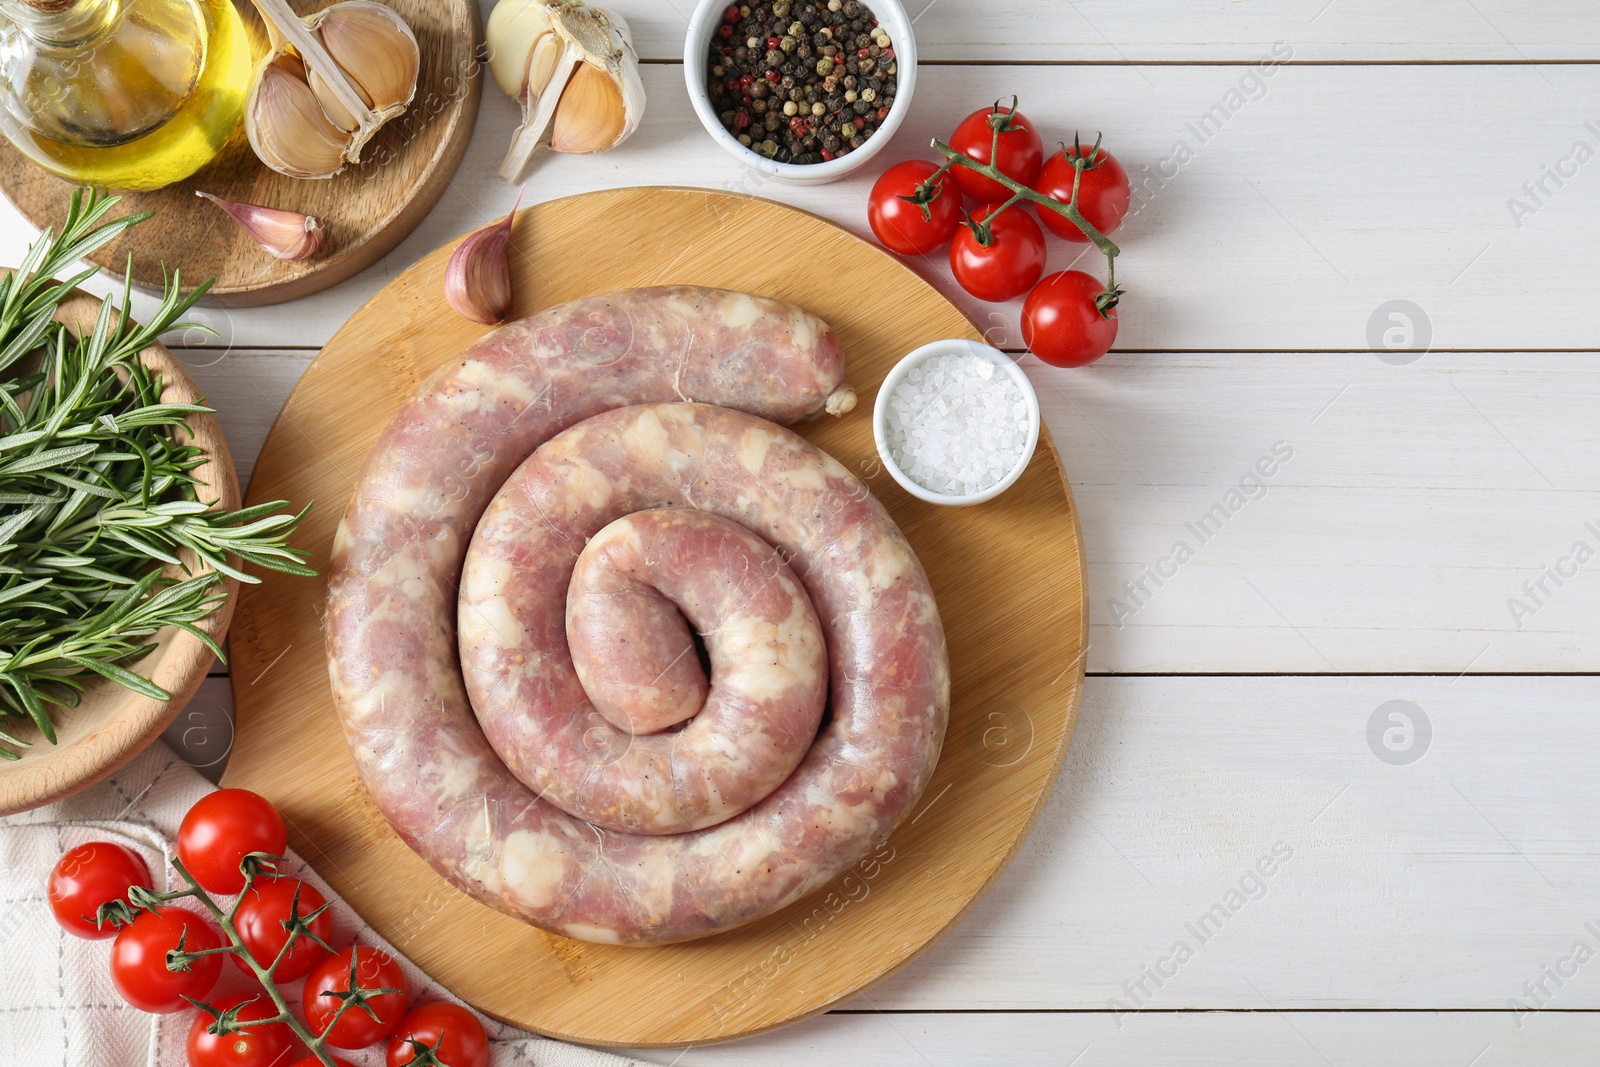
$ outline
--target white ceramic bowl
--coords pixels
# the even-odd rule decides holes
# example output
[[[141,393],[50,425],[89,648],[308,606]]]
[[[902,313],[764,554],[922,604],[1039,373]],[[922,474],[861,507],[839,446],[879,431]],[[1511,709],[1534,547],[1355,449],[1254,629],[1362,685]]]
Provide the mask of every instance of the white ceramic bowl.
[[[896,99],[879,129],[858,148],[833,160],[808,165],[773,161],[740,144],[736,137],[722,126],[706,88],[707,62],[710,42],[727,6],[727,0],[701,0],[692,16],[686,36],[683,67],[690,101],[703,126],[719,146],[752,169],[764,175],[799,184],[822,184],[835,181],[866,163],[886,146],[909,110],[916,79],[917,61],[915,40],[910,20],[899,0],[863,0],[890,37],[897,65]]]
[[[929,343],[904,356],[890,371],[878,391],[873,413],[873,432],[878,452],[885,467],[896,482],[915,497],[931,503],[952,506],[969,506],[993,499],[1016,482],[1031,461],[1039,438],[1041,418],[1037,395],[1027,376],[1008,354],[980,342],[966,339],[946,339]],[[998,366],[1016,382],[1021,391],[1026,407],[1026,436],[1022,454],[1014,468],[992,486],[977,493],[964,495],[950,495],[929,490],[912,479],[897,463],[888,444],[886,423],[889,398],[910,371],[933,357],[950,354],[974,354],[986,359]]]

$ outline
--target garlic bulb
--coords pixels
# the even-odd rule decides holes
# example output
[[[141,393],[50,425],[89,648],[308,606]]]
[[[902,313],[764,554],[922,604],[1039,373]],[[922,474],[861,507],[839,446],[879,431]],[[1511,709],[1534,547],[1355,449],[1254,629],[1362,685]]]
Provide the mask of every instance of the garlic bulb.
[[[246,134],[259,159],[273,170],[297,178],[330,178],[348,163],[359,162],[362,149],[382,125],[405,112],[415,92],[421,55],[413,32],[393,10],[373,0],[343,0],[303,18],[296,16],[285,0],[253,0],[268,27],[271,49],[254,71],[245,109]]]
[[[580,0],[499,0],[488,21],[486,32],[490,71],[502,89],[522,104],[523,118],[499,172],[507,181],[520,182],[534,153],[543,146],[564,153],[593,153],[617,146],[636,129],[645,107],[645,96],[627,23],[607,9],[586,5]]]

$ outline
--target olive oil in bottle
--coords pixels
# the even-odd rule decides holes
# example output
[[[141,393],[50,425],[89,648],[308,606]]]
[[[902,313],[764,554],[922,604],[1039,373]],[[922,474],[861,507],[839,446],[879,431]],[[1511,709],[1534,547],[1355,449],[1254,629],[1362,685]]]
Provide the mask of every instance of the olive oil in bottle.
[[[0,130],[35,163],[68,179],[128,190],[156,189],[187,177],[215,157],[239,125],[252,68],[251,44],[232,0],[0,0]]]

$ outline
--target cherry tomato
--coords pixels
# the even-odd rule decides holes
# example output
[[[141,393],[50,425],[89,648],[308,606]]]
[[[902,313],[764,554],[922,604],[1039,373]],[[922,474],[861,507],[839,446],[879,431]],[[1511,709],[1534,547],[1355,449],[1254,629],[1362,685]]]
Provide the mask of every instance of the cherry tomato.
[[[940,178],[936,186],[939,191],[926,205],[928,217],[924,217],[923,208],[901,198],[914,194],[918,186],[939,170],[935,164],[922,160],[910,160],[895,165],[883,173],[875,183],[869,197],[868,218],[873,233],[884,246],[903,255],[925,254],[941,247],[950,241],[960,221],[962,205],[960,190],[947,176]]]
[[[977,162],[990,163],[993,134],[991,116],[1004,127],[999,137],[998,159],[993,161],[1002,174],[1030,187],[1037,178],[1044,161],[1042,141],[1034,126],[1025,116],[1011,108],[998,105],[973,112],[958,125],[949,142],[952,148]],[[963,194],[981,203],[993,203],[1008,199],[1012,192],[999,183],[971,169],[957,165],[950,172]]]
[[[117,929],[109,923],[102,927],[96,924],[96,914],[103,904],[119,899],[126,901],[127,892],[132,885],[151,887],[152,883],[148,867],[139,855],[123,845],[103,841],[83,844],[66,852],[52,869],[47,882],[47,898],[56,921],[68,932],[84,939],[101,940],[116,936]]]
[[[1044,270],[1046,254],[1043,234],[1031,214],[1014,205],[993,218],[989,223],[991,241],[988,246],[980,245],[970,227],[962,226],[953,239],[950,248],[950,263],[957,282],[969,293],[981,299],[993,302],[1005,301],[1021,295],[1038,280]],[[978,223],[987,219],[995,205],[984,205],[971,214]]]
[[[347,948],[327,956],[310,972],[303,990],[302,1001],[307,1023],[314,1034],[328,1033],[327,1044],[342,1049],[360,1049],[383,1039],[393,1032],[405,1014],[408,992],[406,979],[399,963],[382,951],[371,947],[360,946]],[[325,993],[349,991],[352,958],[356,959],[356,984],[362,988],[394,988],[400,992],[369,997],[367,1002],[378,1018],[357,1007],[351,1008],[328,1030],[341,1002],[340,998]]]
[[[264,968],[269,967],[288,940],[287,924],[298,891],[298,914],[303,918],[324,905],[327,901],[316,888],[297,879],[284,877],[267,881],[257,880],[241,900],[235,921],[241,940],[257,964]],[[302,936],[286,955],[275,973],[276,982],[283,983],[303,977],[329,953],[325,948]],[[332,938],[332,916],[325,911],[310,923],[312,932],[326,942]],[[234,956],[234,962],[243,970],[250,973],[242,957]]]
[[[323,1063],[314,1056],[307,1056],[294,1062],[290,1067],[324,1067]],[[353,1067],[347,1060],[337,1057],[331,1057],[335,1067]]]
[[[1109,349],[1117,334],[1118,322],[1115,307],[1103,316],[1096,306],[1096,299],[1106,288],[1091,275],[1078,271],[1064,271],[1053,274],[1039,282],[1025,301],[1022,316],[1022,334],[1025,345],[1042,361],[1057,367],[1079,367],[1097,360]]]
[[[211,1033],[209,1029],[216,1021],[209,1013],[198,1012],[189,1030],[187,1041],[187,1058],[189,1067],[282,1067],[293,1050],[294,1038],[292,1030],[283,1022],[243,1026],[240,1031],[224,1035]],[[250,1000],[237,1014],[239,1025],[273,1017],[279,1011],[263,993],[228,995],[211,1005],[221,1011]]]
[[[178,857],[200,886],[215,894],[235,894],[242,890],[245,880],[239,866],[244,856],[255,851],[282,857],[287,847],[286,829],[281,815],[264,797],[244,789],[224,789],[205,796],[191,808],[182,821],[178,837]]]
[[[1078,209],[1087,221],[1103,234],[1109,234],[1117,228],[1127,214],[1131,201],[1130,179],[1121,164],[1102,147],[1093,157],[1095,166],[1083,171],[1078,190]],[[1045,163],[1034,187],[1039,192],[1063,204],[1071,201],[1075,168],[1068,157],[1075,149],[1069,147],[1063,152],[1054,153]],[[1041,220],[1050,231],[1065,239],[1087,243],[1088,239],[1070,219],[1041,205],[1036,205]],[[1076,150],[1079,158],[1090,159],[1093,145],[1082,145]]]
[[[489,1067],[489,1046],[485,1030],[475,1015],[467,1009],[448,1002],[430,1002],[419,1005],[405,1016],[399,1028],[388,1042],[386,1052],[386,1067],[403,1067],[412,1062],[417,1053],[413,1040],[434,1048],[435,1058],[451,1067]]]
[[[221,947],[220,937],[203,917],[185,909],[168,906],[160,912],[145,911],[118,932],[112,948],[110,966],[113,983],[125,1002],[143,1011],[165,1015],[189,1007],[183,997],[202,998],[213,988],[221,972],[222,955],[203,956],[191,962],[187,971],[170,971],[167,966],[167,953],[177,948],[181,935],[186,952]]]

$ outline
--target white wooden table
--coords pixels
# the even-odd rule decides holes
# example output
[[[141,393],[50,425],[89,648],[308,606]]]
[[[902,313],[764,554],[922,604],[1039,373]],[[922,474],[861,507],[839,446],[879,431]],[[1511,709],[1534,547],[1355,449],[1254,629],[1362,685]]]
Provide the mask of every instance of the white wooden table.
[[[615,0],[634,27],[651,103],[642,129],[621,151],[545,161],[527,187],[530,200],[629,184],[690,184],[770,195],[861,231],[871,178],[979,105],[1016,92],[1029,116],[1058,135],[1101,130],[1140,186],[1139,212],[1122,230],[1123,327],[1117,351],[1089,370],[1055,371],[1027,358],[1082,509],[1095,626],[1078,729],[1053,799],[1014,863],[961,925],[914,964],[834,1013],[744,1044],[645,1055],[677,1064],[1549,1064],[1593,1061],[1600,1032],[1600,640],[1600,262],[1600,10],[1584,0],[990,0],[910,0],[924,57],[913,112],[892,148],[855,181],[791,189],[740,172],[691,118],[678,61],[689,0]],[[494,173],[515,109],[489,87],[467,162],[430,218],[388,259],[336,290],[284,307],[203,315],[221,335],[181,351],[217,407],[246,478],[272,418],[317,348],[357,305],[423,252],[506,211],[515,195]],[[958,292],[941,261],[916,265],[1004,347],[1019,350],[1015,307],[985,307]],[[33,231],[1,208],[0,261],[15,261]],[[1273,449],[1290,457],[1242,496],[1228,494]],[[1221,501],[1227,517],[1202,544],[1188,525]],[[204,691],[196,715],[227,708],[225,679]],[[1195,551],[1181,566],[1170,555],[1181,540]],[[1265,78],[1254,66],[1288,57]]]

